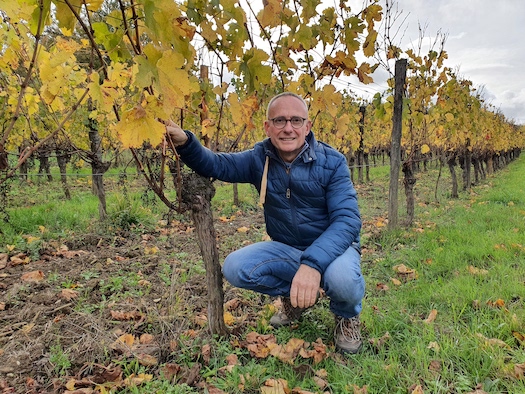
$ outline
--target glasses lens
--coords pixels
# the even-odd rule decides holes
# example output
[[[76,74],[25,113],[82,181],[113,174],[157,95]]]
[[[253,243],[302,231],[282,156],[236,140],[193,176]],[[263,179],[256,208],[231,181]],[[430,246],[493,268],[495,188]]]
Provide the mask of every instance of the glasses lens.
[[[278,118],[273,119],[274,126],[278,128],[283,128],[286,124],[287,121],[286,118],[282,117],[278,117]]]
[[[303,127],[302,126],[304,122],[304,119],[300,117],[292,117],[291,120],[292,127],[297,128]]]
[[[285,127],[288,120],[290,120],[290,122],[293,128],[298,128],[302,127],[304,123],[304,119],[300,117],[292,117],[291,119],[287,119],[284,117],[277,117],[272,120],[275,127],[279,128],[283,128]]]

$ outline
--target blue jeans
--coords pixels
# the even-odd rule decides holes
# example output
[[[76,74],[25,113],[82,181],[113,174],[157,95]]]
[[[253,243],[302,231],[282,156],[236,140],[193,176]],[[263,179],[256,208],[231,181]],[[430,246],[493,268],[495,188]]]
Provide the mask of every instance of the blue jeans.
[[[223,270],[224,277],[234,286],[251,290],[273,296],[289,296],[292,279],[299,267],[302,251],[282,243],[274,241],[266,241],[249,245],[231,253],[224,261]],[[322,275],[321,286],[330,300],[330,310],[336,315],[346,318],[350,318],[360,314],[362,307],[361,301],[364,295],[365,285],[360,266],[360,253],[354,248],[350,246],[345,253],[334,260]]]

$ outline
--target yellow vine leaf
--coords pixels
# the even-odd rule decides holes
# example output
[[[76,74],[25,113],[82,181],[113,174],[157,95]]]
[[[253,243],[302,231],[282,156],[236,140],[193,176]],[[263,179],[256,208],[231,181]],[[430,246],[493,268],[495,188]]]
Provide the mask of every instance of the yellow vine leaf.
[[[42,8],[35,6],[33,1],[26,2],[32,6],[33,10],[29,19],[29,25],[31,34],[35,36],[39,33],[42,33],[42,29],[44,25],[49,25],[51,20],[50,16],[51,2],[49,1],[43,1]],[[20,16],[13,14],[14,20],[20,20]],[[3,10],[4,5],[2,3],[2,8]],[[36,31],[39,29],[40,27],[40,31]],[[43,22],[41,25],[40,21]],[[2,2],[7,4],[7,2]]]
[[[270,27],[274,27],[278,26],[281,22],[281,12],[283,9],[282,1],[278,0],[267,0],[263,3],[265,7],[261,10],[257,16],[257,18],[260,22],[263,28]]]
[[[95,11],[99,9],[101,9],[100,8],[104,2],[104,0],[88,0],[90,1],[86,1],[87,6],[90,11]]]
[[[292,45],[292,49],[302,50],[303,48],[308,50],[314,48],[317,43],[317,39],[313,36],[313,32],[311,27],[302,24],[297,32],[294,37],[294,42]]]
[[[157,63],[158,74],[159,78],[159,85],[163,98],[164,110],[167,114],[171,114],[175,108],[183,108],[185,101],[185,97],[194,92],[198,92],[200,88],[198,82],[195,77],[189,75],[187,71],[181,68],[184,66],[185,60],[181,54],[174,51],[165,51]]]
[[[382,6],[378,4],[373,4],[369,6],[363,11],[363,15],[368,25],[368,30],[371,31],[374,27],[375,21],[381,21],[382,17]]]
[[[138,147],[142,145],[145,141],[149,141],[154,146],[158,145],[162,140],[166,128],[159,122],[141,106],[137,105],[131,110],[125,113],[122,119],[115,127],[118,136],[125,148]]]
[[[266,65],[268,58],[268,53],[267,53],[261,49],[253,48],[245,52],[243,59],[244,60],[241,64],[241,69],[246,72],[246,76],[249,92],[256,91],[260,85],[266,85],[270,84],[272,70],[270,66]]]
[[[337,138],[344,138],[349,128],[350,121],[350,117],[348,113],[345,113],[340,116],[335,118]]]
[[[59,23],[59,27],[65,36],[71,36],[75,26],[77,20],[75,16],[66,3],[62,1],[52,1],[55,5],[56,9],[55,13]],[[83,0],[69,0],[69,4],[74,8],[76,13],[80,15],[80,9],[83,3]]]
[[[421,153],[424,154],[428,153],[430,152],[430,148],[427,144],[423,144],[421,148]]]
[[[201,132],[202,136],[207,136],[212,137],[215,129],[215,121],[211,119],[207,118],[209,119],[204,119],[201,124]]]
[[[368,34],[363,45],[363,54],[367,57],[371,57],[374,55],[375,51],[375,43],[377,39],[378,33],[377,31],[373,30],[368,32]]]
[[[33,12],[35,8],[34,2],[26,1],[19,1],[5,0],[7,1],[2,1],[0,7],[2,10],[4,12],[14,20],[16,20],[15,18],[22,20],[30,20]]]

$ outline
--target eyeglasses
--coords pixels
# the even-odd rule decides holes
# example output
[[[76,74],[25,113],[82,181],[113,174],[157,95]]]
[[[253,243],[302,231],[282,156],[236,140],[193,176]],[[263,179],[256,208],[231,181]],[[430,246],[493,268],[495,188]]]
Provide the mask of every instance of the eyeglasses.
[[[294,129],[297,129],[303,126],[306,119],[307,118],[297,117],[299,116],[295,116],[288,119],[284,117],[278,117],[270,119],[269,119],[273,124],[275,128],[281,129],[285,127],[288,121],[290,121],[291,125]]]

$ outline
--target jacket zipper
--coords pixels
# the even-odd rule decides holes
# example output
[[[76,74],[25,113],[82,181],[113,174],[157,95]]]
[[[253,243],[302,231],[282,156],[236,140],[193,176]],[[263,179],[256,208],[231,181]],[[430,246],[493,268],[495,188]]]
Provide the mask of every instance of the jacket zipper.
[[[291,195],[291,191],[290,187],[287,187],[286,192],[286,198],[289,199],[290,199]],[[292,166],[286,165],[286,172],[288,176],[290,175],[291,167]],[[288,180],[289,183],[290,179],[290,177]]]

